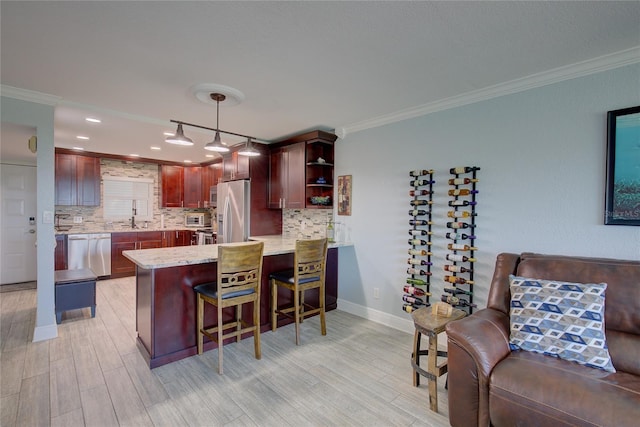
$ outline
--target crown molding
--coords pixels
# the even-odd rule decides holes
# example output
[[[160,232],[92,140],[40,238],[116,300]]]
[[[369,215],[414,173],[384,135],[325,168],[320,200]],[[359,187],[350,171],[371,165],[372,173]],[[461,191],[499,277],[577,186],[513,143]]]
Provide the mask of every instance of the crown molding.
[[[490,99],[552,84],[633,64],[640,62],[640,45],[636,47],[584,61],[527,76],[448,98],[409,108],[385,115],[335,128],[335,133],[342,139],[353,133],[417,117]]]
[[[53,106],[57,106],[62,98],[60,97],[40,92],[4,85],[0,85],[0,92],[1,96],[41,104]]]

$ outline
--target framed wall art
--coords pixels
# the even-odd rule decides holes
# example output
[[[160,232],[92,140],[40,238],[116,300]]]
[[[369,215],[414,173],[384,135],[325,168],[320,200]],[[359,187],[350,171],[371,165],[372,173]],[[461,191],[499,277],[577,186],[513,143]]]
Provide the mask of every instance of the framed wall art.
[[[625,225],[640,226],[640,106],[607,112],[607,121],[608,136],[607,145],[607,167],[605,205],[605,216],[604,221],[606,225]]]
[[[351,216],[351,201],[352,179],[352,175],[344,175],[338,177],[338,215]]]

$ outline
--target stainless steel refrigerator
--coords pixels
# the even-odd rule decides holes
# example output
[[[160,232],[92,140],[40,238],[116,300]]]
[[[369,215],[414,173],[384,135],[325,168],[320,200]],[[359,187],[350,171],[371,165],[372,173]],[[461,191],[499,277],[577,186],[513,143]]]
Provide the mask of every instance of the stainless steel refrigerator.
[[[217,185],[217,220],[218,226],[217,243],[230,243],[247,241],[249,237],[250,227],[250,181],[246,180],[240,180],[221,183]]]

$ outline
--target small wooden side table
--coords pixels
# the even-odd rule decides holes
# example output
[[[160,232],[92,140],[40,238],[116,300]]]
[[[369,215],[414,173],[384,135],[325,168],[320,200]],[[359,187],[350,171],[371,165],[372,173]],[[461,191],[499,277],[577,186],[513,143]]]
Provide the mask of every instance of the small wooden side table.
[[[437,344],[438,334],[444,331],[447,324],[452,321],[460,319],[466,316],[466,312],[459,309],[454,309],[450,317],[439,316],[432,314],[431,309],[427,307],[423,307],[413,312],[412,315],[415,327],[413,351],[411,363],[414,371],[413,380],[413,384],[416,388],[420,383],[420,375],[425,376],[428,380],[430,410],[438,412],[437,395],[437,378],[447,373],[447,361],[437,364],[437,356],[447,357],[447,351],[437,351]],[[422,333],[428,336],[428,350],[420,350],[421,337]],[[420,356],[428,356],[426,370],[420,367]]]

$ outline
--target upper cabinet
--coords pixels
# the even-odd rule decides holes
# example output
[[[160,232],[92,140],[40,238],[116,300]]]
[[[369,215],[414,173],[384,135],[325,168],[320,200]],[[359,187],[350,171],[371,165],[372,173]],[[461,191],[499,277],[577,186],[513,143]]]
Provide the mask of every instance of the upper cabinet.
[[[268,204],[269,208],[284,208],[299,209],[305,207],[305,143],[301,142],[292,145],[280,147],[271,151],[270,156],[269,195]]]
[[[100,159],[96,157],[80,156],[81,155],[56,153],[55,156],[55,204],[69,206],[100,206]]]
[[[233,151],[223,155],[222,165],[223,173],[222,180],[225,181],[237,180],[250,178],[250,157],[239,155],[237,151]]]
[[[183,206],[186,208],[205,208],[202,189],[202,168],[199,166],[191,166],[189,167],[184,167],[184,201]]]
[[[322,131],[313,131],[292,138],[279,144],[271,150],[270,165],[269,198],[268,204],[270,208],[333,208],[332,200],[334,176],[334,143],[338,136]]]
[[[210,195],[210,191],[211,187],[216,186],[222,177],[222,170],[223,166],[221,161],[205,166],[202,166],[202,173],[201,177],[202,187],[202,199],[205,203],[205,207],[209,207]]]
[[[160,205],[167,208],[172,207],[183,207],[184,199],[184,167],[180,166],[166,165],[160,165],[159,168],[160,175],[161,195]]]

